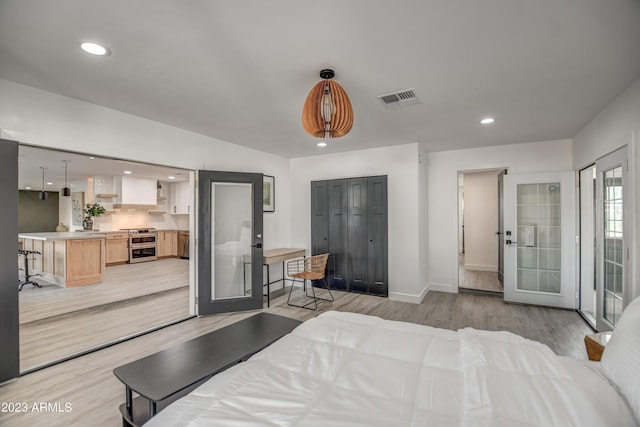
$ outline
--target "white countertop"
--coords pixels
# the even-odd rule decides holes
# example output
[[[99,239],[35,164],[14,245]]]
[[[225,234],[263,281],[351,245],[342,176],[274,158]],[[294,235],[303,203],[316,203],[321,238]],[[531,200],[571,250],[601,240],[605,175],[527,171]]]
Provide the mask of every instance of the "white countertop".
[[[101,232],[86,232],[53,232],[31,233],[22,233],[18,234],[18,238],[38,240],[67,240],[86,239],[105,238],[105,233]]]

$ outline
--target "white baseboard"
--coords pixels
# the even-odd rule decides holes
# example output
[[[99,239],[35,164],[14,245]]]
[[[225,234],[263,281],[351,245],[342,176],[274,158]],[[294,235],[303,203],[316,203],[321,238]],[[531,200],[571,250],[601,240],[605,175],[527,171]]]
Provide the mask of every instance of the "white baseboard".
[[[390,292],[388,296],[389,299],[395,301],[412,303],[416,304],[420,304],[426,296],[430,286],[425,286],[422,290],[419,295],[394,292]]]
[[[493,272],[497,272],[498,270],[497,266],[489,265],[482,265],[468,264],[464,264],[464,268],[467,270],[484,271]]]

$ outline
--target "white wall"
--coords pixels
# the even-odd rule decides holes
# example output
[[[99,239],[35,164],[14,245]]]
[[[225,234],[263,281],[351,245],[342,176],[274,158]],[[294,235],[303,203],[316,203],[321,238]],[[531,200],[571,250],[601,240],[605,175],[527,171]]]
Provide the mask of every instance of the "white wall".
[[[200,169],[265,173],[276,177],[276,213],[264,214],[264,247],[287,247],[290,243],[290,232],[289,163],[288,159],[222,141],[164,124],[85,102],[36,89],[0,79],[0,127],[3,137],[38,146],[125,159],[195,170]]]
[[[426,295],[428,289],[429,275],[429,264],[428,260],[429,244],[429,230],[428,211],[429,205],[428,194],[428,174],[427,161],[428,153],[423,145],[418,144],[419,153],[418,174],[418,192],[419,210],[418,214],[419,244],[418,262],[419,264],[419,281],[418,289],[420,293],[417,298],[409,298],[405,301],[412,302],[421,302]]]
[[[429,259],[429,289],[450,292],[458,292],[458,246],[457,217],[458,171],[507,168],[511,174],[520,173],[572,170],[572,140],[559,140],[460,150],[456,150],[430,153],[427,158],[428,178]]]
[[[419,177],[426,177],[426,161],[419,167],[419,148],[417,143],[398,146],[379,148],[349,152],[291,159],[290,166],[292,205],[292,246],[310,249],[311,245],[310,204],[310,182],[316,180],[383,175],[388,175],[388,242],[389,298],[398,300],[420,302],[425,293],[426,265],[425,254],[420,253],[421,246],[425,246],[427,230],[420,227],[419,218],[421,208],[426,210],[426,186],[419,184]]]
[[[592,163],[597,159],[625,145],[629,146],[629,192],[630,196],[628,201],[631,206],[631,218],[625,217],[625,228],[630,225],[631,240],[629,244],[630,248],[631,267],[629,282],[631,286],[631,299],[640,296],[640,197],[637,192],[640,185],[640,141],[638,141],[638,130],[640,130],[640,79],[638,79],[584,127],[577,135],[574,140],[573,152],[575,169],[580,169]]]
[[[573,148],[574,169],[580,169],[592,163],[599,158],[630,142],[632,131],[640,128],[640,79],[638,79],[592,120],[575,136]]]
[[[498,268],[498,238],[495,233],[498,229],[498,206],[497,175],[498,171],[489,171],[464,173],[464,219],[465,255],[464,259],[465,269],[496,272]]]

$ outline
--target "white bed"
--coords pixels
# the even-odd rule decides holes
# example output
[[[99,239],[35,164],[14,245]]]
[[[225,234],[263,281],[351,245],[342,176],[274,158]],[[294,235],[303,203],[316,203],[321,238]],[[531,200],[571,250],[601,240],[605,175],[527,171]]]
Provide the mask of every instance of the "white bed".
[[[302,324],[291,333],[245,362],[217,375],[187,396],[172,404],[148,422],[146,426],[297,426],[563,426],[635,426],[633,402],[629,403],[600,371],[600,364],[556,356],[548,347],[507,332],[487,332],[467,328],[456,332],[351,313],[327,312]]]

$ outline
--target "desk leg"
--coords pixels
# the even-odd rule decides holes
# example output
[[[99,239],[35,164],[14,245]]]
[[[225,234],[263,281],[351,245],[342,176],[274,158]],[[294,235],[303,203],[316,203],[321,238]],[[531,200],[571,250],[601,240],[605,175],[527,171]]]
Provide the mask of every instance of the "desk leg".
[[[125,396],[126,408],[128,413],[131,418],[132,416],[132,390],[127,386],[125,390]]]
[[[285,261],[283,259],[282,264],[282,276],[283,288],[283,292],[285,291],[286,283],[285,265]]]
[[[150,399],[149,404],[149,410],[150,418],[156,415],[157,411],[157,406],[155,401],[151,401]]]
[[[266,265],[267,269],[267,306],[269,309],[270,305],[270,269],[269,264]]]

